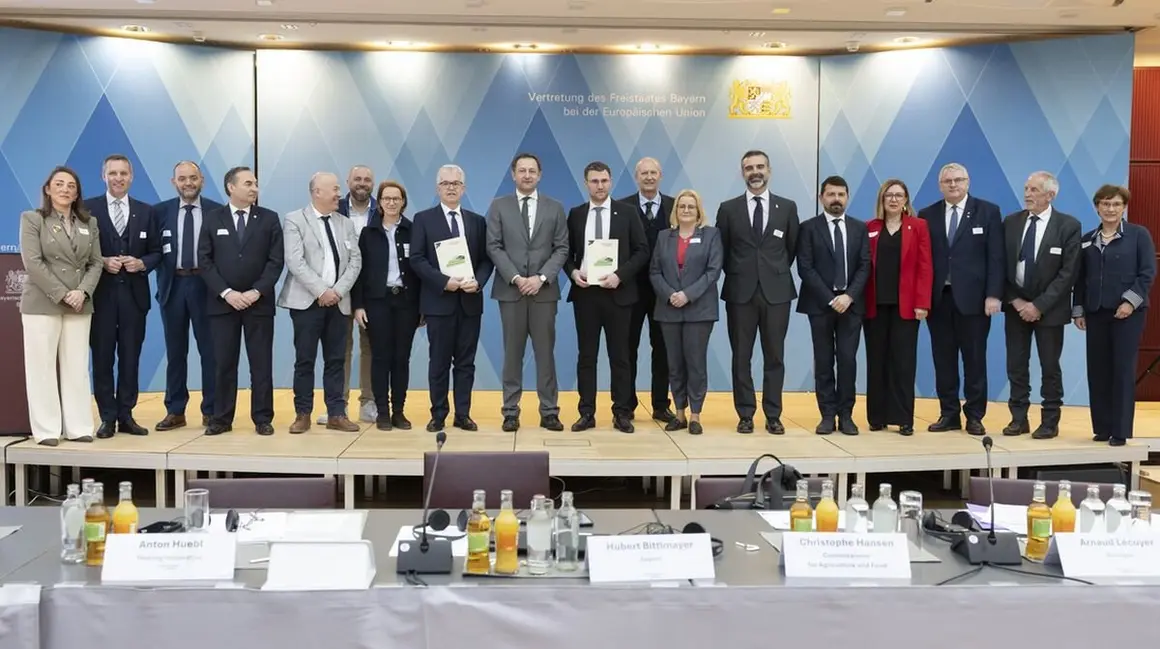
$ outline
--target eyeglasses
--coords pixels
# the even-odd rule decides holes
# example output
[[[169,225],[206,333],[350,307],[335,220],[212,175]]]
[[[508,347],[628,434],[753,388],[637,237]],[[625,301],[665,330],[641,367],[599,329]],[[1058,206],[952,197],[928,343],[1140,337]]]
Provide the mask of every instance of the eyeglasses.
[[[438,183],[439,187],[444,189],[453,188],[459,188],[463,187],[464,183],[460,181],[442,181]]]
[[[901,193],[888,193],[883,196],[887,200],[904,200],[906,197],[906,195]]]
[[[387,197],[379,199],[381,203],[397,203],[402,202],[403,199],[400,197]]]
[[[956,177],[952,178],[945,178],[940,181],[944,184],[951,185],[960,184],[964,184],[968,182],[968,178],[964,177]]]
[[[1099,202],[1098,205],[1101,209],[1121,209],[1126,205],[1121,201],[1109,201],[1105,200]]]

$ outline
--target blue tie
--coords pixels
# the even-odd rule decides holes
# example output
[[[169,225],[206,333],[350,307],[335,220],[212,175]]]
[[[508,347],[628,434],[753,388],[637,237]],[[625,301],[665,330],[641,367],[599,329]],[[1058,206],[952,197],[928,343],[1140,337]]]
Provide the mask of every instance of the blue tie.
[[[197,245],[195,235],[193,209],[194,205],[184,205],[185,212],[180,245],[181,256],[179,268],[190,270],[196,268],[195,256],[194,251]]]
[[[833,229],[834,255],[835,261],[834,291],[845,291],[847,277],[845,248],[844,239],[840,226],[840,219],[832,219]]]
[[[1026,286],[1030,284],[1035,268],[1035,243],[1037,231],[1037,223],[1040,218],[1036,215],[1030,215],[1029,219],[1030,221],[1025,235],[1022,244],[1019,255],[1019,261],[1024,262],[1023,285]]]
[[[453,211],[448,212],[448,213],[451,220],[450,225],[451,235],[456,238],[460,236],[460,231],[456,217],[457,212]]]
[[[959,214],[957,205],[953,205],[952,208],[951,220],[948,232],[948,242],[953,243],[954,239],[959,223]]]
[[[236,213],[237,218],[236,225],[236,230],[240,246],[244,241],[245,217],[245,212],[242,210],[237,210]]]

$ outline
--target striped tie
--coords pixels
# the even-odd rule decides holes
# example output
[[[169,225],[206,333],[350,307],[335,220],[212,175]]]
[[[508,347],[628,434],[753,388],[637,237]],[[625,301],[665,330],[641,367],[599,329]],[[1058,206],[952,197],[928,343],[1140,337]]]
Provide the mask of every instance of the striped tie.
[[[126,221],[122,201],[118,199],[113,202],[114,211],[113,214],[113,220],[114,226],[117,231],[119,236],[123,236],[125,231]]]

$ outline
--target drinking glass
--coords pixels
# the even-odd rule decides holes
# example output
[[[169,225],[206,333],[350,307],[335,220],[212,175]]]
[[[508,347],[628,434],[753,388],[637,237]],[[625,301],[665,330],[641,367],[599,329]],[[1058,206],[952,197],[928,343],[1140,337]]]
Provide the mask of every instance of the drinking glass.
[[[902,491],[899,497],[899,516],[902,530],[907,536],[910,542],[914,544],[920,551],[923,547],[923,531],[922,527],[923,509],[923,498],[921,493],[917,491]]]
[[[1130,529],[1134,532],[1141,531],[1146,532],[1150,530],[1151,526],[1151,513],[1152,497],[1150,492],[1140,490],[1129,492],[1128,497],[1131,510]]]
[[[207,489],[189,489],[184,492],[184,514],[186,531],[191,533],[208,532],[210,528],[209,493]]]

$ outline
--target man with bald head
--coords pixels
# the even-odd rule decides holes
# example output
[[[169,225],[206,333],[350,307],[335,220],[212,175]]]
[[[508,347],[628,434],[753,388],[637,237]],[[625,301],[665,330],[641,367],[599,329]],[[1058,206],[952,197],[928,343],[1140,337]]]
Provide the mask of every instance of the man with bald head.
[[[278,298],[278,306],[289,309],[294,329],[295,358],[293,387],[296,418],[290,428],[291,434],[301,434],[310,429],[314,398],[314,369],[320,342],[323,355],[323,387],[328,429],[357,433],[360,427],[347,417],[343,386],[344,355],[350,334],[350,291],[358,276],[362,265],[357,233],[349,218],[338,212],[340,193],[338,177],[333,173],[317,172],[311,179],[308,186],[311,201],[309,205],[286,215],[283,238],[288,275]]]
[[[660,324],[653,319],[656,297],[649,278],[649,272],[647,266],[637,277],[639,299],[633,306],[629,331],[629,359],[632,384],[631,400],[634,413],[638,402],[637,394],[638,356],[644,325],[647,318],[651,351],[651,404],[652,418],[667,424],[676,418],[669,406],[668,366],[665,346]],[[661,164],[655,158],[644,157],[635,165],[634,177],[639,193],[622,198],[621,202],[635,207],[644,227],[650,258],[655,247],[659,232],[670,229],[670,217],[673,207],[673,198],[660,192],[660,182],[662,178]]]
[[[340,200],[337,212],[349,218],[354,228],[356,240],[365,226],[377,215],[378,207],[374,194],[374,172],[370,167],[363,165],[355,165],[350,170],[346,179],[348,194]],[[345,351],[343,395],[344,404],[349,401],[349,390],[353,356],[354,330],[358,330],[360,362],[359,383],[359,398],[360,408],[357,416],[363,421],[372,423],[376,421],[378,414],[371,388],[372,349],[366,330],[355,327],[352,318]],[[318,424],[325,424],[328,416],[324,413],[318,420]]]

